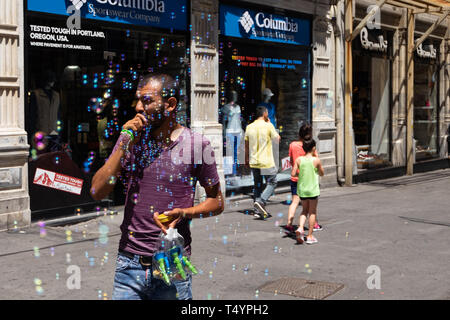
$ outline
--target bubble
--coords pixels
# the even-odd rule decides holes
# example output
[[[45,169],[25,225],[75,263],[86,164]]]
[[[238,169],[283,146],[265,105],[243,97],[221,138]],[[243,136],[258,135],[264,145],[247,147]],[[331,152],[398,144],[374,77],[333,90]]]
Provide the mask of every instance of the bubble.
[[[56,273],[56,280],[59,280],[59,273]]]
[[[138,193],[133,193],[132,198],[132,202],[136,205],[138,202],[138,197],[139,197]]]
[[[107,234],[109,231],[109,227],[107,225],[103,224],[99,226],[99,233],[102,234]]]
[[[222,239],[224,244],[225,244],[226,246],[227,242],[228,237],[227,236],[223,236]]]
[[[37,150],[33,148],[32,150],[31,148],[31,156],[32,160],[36,160],[37,158]]]
[[[144,49],[147,50],[149,46],[148,43],[148,41],[144,41],[143,46]]]
[[[51,246],[50,251],[51,256],[54,256],[54,247],[52,247]]]
[[[108,182],[108,184],[113,185],[117,182],[117,178],[114,176],[110,176]]]
[[[274,252],[277,253],[278,253],[278,248],[276,245],[274,248]]]
[[[330,107],[331,106],[332,106],[333,101],[331,99],[327,99],[326,102],[326,106]]]
[[[60,157],[59,156],[55,156],[54,158],[54,162],[57,166],[60,162]]]
[[[69,263],[71,262],[71,255],[68,253],[66,253],[66,262]]]
[[[255,293],[255,298],[258,298],[259,296],[259,290],[256,290]]]
[[[36,286],[36,291],[39,295],[43,294],[44,291],[42,287],[40,286]]]
[[[34,278],[34,283],[36,286],[40,286],[42,283],[42,281],[38,278]]]
[[[286,202],[287,204],[291,204],[292,202],[292,195],[290,194],[286,196]]]
[[[40,257],[40,255],[39,248],[35,246],[33,250],[34,250],[34,256],[36,257]]]
[[[84,211],[80,208],[76,208],[75,211],[75,215],[80,216],[83,212]]]
[[[89,264],[90,266],[94,266],[95,264],[95,258],[94,257],[90,257],[89,260]]]
[[[265,269],[264,273],[266,277],[267,275],[268,277],[268,269]]]
[[[313,270],[309,269],[307,270],[308,274],[311,274],[313,272],[311,271]]]
[[[280,217],[280,218],[284,216],[284,214],[282,213],[278,213],[278,217]]]
[[[305,268],[309,268],[309,264],[305,264]]]
[[[213,271],[210,271],[209,274],[209,278],[212,279],[213,277]]]
[[[46,147],[45,143],[44,143],[40,141],[36,143],[36,146],[37,150],[41,151],[45,149]]]
[[[232,270],[235,271],[236,270],[236,266],[234,263],[232,266]]]

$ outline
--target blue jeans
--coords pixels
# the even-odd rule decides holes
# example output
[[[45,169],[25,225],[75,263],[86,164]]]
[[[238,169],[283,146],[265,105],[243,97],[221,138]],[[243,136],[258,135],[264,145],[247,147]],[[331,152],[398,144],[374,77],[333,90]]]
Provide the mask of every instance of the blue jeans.
[[[253,174],[254,184],[254,200],[257,202],[261,202],[265,205],[268,199],[272,196],[277,185],[277,176],[275,168],[271,169],[263,169],[251,168]],[[263,177],[266,181],[266,186],[263,192],[262,190],[263,182]],[[261,174],[265,172],[267,174]]]
[[[167,285],[163,280],[153,277],[152,272],[152,266],[145,267],[140,264],[138,254],[132,259],[119,253],[117,258],[112,298],[114,300],[192,300],[192,276],[187,274],[187,280],[179,280],[171,279],[171,285]]]

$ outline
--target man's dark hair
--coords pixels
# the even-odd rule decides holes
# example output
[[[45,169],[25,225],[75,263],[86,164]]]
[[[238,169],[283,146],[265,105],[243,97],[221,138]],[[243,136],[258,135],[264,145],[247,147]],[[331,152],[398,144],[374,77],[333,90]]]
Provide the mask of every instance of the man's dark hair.
[[[256,109],[256,117],[258,118],[264,116],[264,114],[267,110],[267,108],[263,106],[258,106]]]
[[[303,141],[307,135],[312,136],[312,126],[310,124],[306,123],[300,127],[298,135],[299,135],[299,139]]]
[[[316,143],[314,139],[313,140],[311,135],[306,135],[303,141],[303,150],[307,153],[311,152],[316,145]]]
[[[180,100],[180,91],[179,86],[176,80],[172,76],[168,74],[158,73],[151,73],[141,76],[137,88],[139,89],[145,86],[149,83],[152,78],[162,83],[161,96],[166,100],[174,96],[179,104]]]

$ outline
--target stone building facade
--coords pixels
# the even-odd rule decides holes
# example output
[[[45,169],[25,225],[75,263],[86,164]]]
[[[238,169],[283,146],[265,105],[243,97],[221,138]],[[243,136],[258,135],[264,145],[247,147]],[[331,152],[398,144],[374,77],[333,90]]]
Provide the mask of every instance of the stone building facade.
[[[345,18],[344,9],[345,1],[311,0],[249,0],[243,1],[223,0],[189,0],[187,8],[188,24],[183,32],[178,33],[176,37],[185,37],[187,51],[185,64],[189,70],[189,78],[187,82],[189,123],[192,129],[206,135],[210,140],[215,152],[223,193],[227,193],[229,169],[224,158],[225,139],[222,109],[224,102],[223,87],[225,70],[221,53],[228,40],[231,52],[244,48],[273,46],[276,54],[283,50],[272,43],[256,40],[252,42],[248,39],[235,39],[242,46],[234,48],[220,27],[223,17],[223,5],[234,7],[244,11],[259,10],[267,14],[306,21],[310,26],[308,47],[304,45],[297,51],[305,53],[304,70],[308,75],[301,80],[310,93],[302,98],[305,107],[278,114],[279,127],[282,137],[281,158],[286,158],[288,145],[296,136],[301,119],[312,122],[314,137],[318,143],[318,150],[325,169],[325,176],[321,180],[322,187],[335,186],[344,182],[345,141],[344,136]],[[30,224],[31,217],[28,165],[32,146],[28,144],[25,116],[25,110],[28,99],[27,78],[25,63],[28,53],[26,49],[27,30],[23,18],[26,11],[21,0],[0,1],[0,230],[19,228]],[[389,151],[387,158],[391,168],[404,168],[406,160],[406,89],[404,85],[406,74],[405,11],[385,4],[381,11],[379,22],[384,36],[389,36],[389,53],[383,54],[365,52],[358,42],[360,37],[353,41],[370,66],[384,60],[389,72],[389,86],[386,90],[386,123],[380,123],[387,126]],[[430,41],[425,48],[438,48],[436,56],[431,64],[436,67],[428,79],[436,86],[436,93],[431,92],[436,105],[428,98],[421,107],[426,112],[417,119],[419,125],[428,121],[427,128],[435,131],[436,147],[424,145],[424,133],[417,133],[416,139],[421,146],[416,150],[425,154],[432,149],[436,151],[430,160],[447,159],[450,122],[449,31],[447,18],[430,36]],[[361,149],[361,137],[356,133],[352,143],[354,168],[353,175],[359,176],[358,167],[363,162],[358,156],[364,155],[366,161],[373,151]],[[416,18],[416,34],[419,38],[437,18],[422,14]],[[361,21],[367,13],[372,1],[360,0],[355,3],[354,23]],[[83,122],[79,126],[78,142],[86,140],[90,133]],[[280,91],[290,80],[290,74],[272,83]],[[283,103],[298,96],[294,90],[291,94],[278,94],[278,101]],[[428,60],[418,56],[419,65],[426,69]],[[70,57],[65,63],[71,67],[78,62]],[[39,14],[34,12],[33,21],[40,21]],[[105,59],[115,53],[104,51]],[[198,187],[198,199],[205,195]],[[130,27],[122,26],[128,37]],[[380,145],[385,136],[375,139]],[[418,82],[418,90],[427,93]],[[242,79],[248,76],[249,72],[242,72]],[[246,110],[246,116],[250,116],[253,110]],[[380,86],[376,85],[372,90],[380,90]],[[61,95],[62,102],[67,96]],[[146,27],[140,26],[142,33]],[[76,130],[72,120],[72,130]],[[375,146],[373,141],[367,145]],[[434,118],[422,118],[429,115]]]
[[[19,228],[29,225],[31,216],[29,206],[28,183],[27,167],[29,150],[24,122],[24,64],[24,56],[23,47],[24,41],[23,32],[23,1],[0,1],[0,230]]]

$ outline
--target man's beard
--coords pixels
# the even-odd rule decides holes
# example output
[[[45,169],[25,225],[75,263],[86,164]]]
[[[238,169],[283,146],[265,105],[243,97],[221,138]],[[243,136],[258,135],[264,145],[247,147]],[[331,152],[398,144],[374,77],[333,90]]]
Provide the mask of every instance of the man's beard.
[[[148,125],[144,128],[146,129],[148,133],[152,134],[156,131],[162,126],[165,121],[167,117],[164,113],[165,112],[159,110],[149,115],[147,113],[146,117],[148,121]]]

